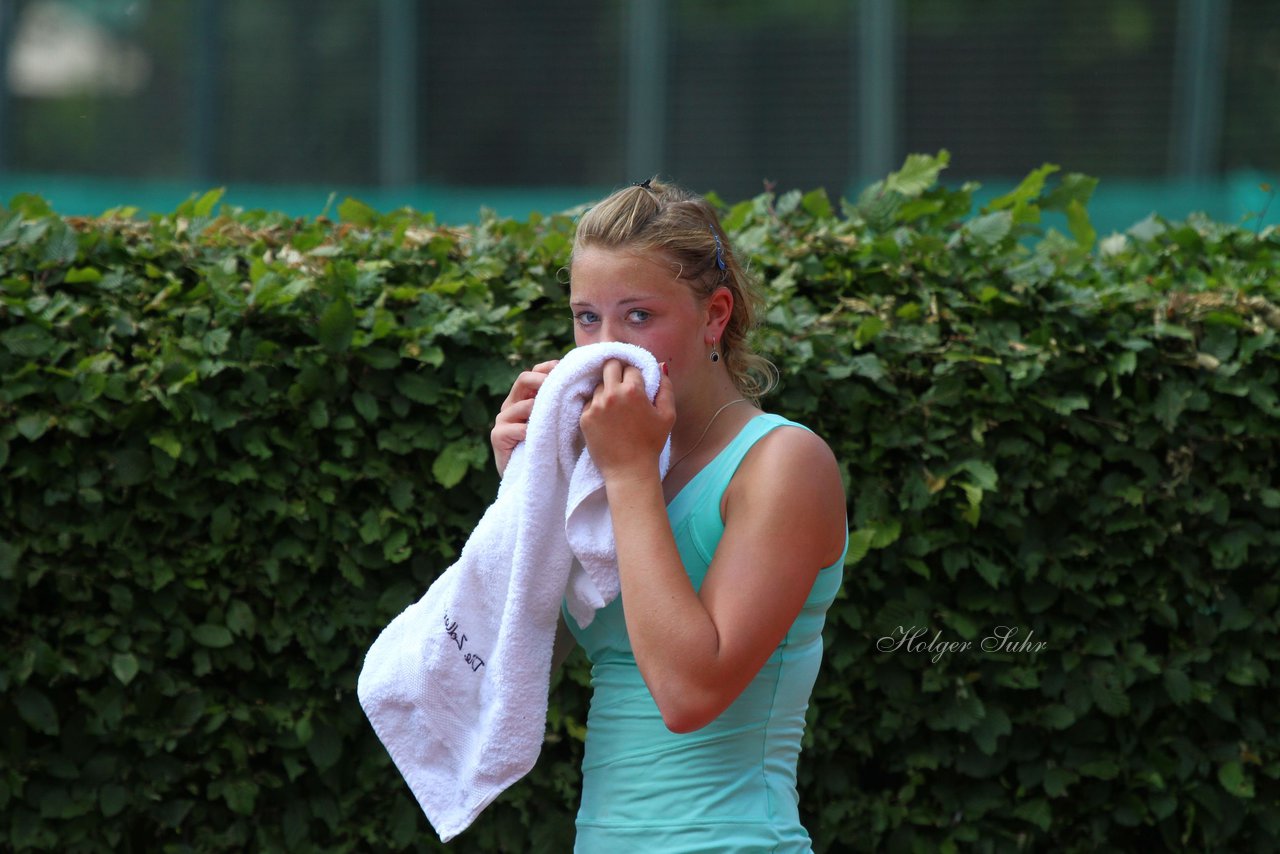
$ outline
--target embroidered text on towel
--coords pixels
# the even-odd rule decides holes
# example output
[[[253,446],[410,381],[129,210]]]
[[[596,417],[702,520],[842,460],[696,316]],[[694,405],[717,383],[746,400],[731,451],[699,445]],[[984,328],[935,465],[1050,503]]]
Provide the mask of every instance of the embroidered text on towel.
[[[467,635],[458,633],[458,624],[456,620],[451,623],[447,611],[444,615],[445,632],[457,645],[462,652],[467,641]],[[485,661],[477,654],[466,652],[463,657],[465,662],[470,666],[473,672],[477,672],[480,668],[485,666]]]

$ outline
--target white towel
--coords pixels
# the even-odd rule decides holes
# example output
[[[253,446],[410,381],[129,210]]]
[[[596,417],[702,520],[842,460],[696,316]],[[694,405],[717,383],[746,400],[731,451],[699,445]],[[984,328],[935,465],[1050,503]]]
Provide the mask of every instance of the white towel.
[[[358,679],[357,694],[366,715],[443,842],[465,830],[488,804],[533,767],[544,739],[553,642],[561,601],[566,597],[571,615],[583,626],[619,592],[614,540],[602,475],[586,452],[579,426],[580,413],[598,384],[605,360],[622,359],[640,368],[651,401],[657,391],[661,374],[653,355],[640,347],[611,341],[573,349],[553,368],[536,396],[525,441],[514,449],[493,505],[485,512],[455,563],[434,582],[424,596],[396,617],[372,644]],[[660,475],[665,475],[669,460],[669,441],[659,460]]]

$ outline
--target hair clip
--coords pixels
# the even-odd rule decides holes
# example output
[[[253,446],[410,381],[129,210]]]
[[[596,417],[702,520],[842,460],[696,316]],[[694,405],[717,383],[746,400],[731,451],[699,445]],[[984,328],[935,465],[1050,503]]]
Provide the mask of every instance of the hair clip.
[[[652,178],[647,178],[642,182],[637,182],[633,183],[633,186],[637,186],[652,192],[651,182]]]
[[[711,230],[715,244],[716,250],[716,266],[722,271],[726,270],[726,266],[723,255],[723,247],[719,236],[714,226],[709,225],[709,229]]]

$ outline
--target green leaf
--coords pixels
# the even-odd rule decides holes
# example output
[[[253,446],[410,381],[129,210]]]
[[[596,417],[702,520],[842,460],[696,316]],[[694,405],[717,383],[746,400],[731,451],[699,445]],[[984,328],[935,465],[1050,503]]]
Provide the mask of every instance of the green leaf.
[[[342,750],[342,743],[337,733],[331,725],[321,724],[314,727],[313,737],[306,743],[306,751],[319,770],[323,771],[333,766],[341,756]]]
[[[390,484],[388,491],[388,497],[392,505],[398,512],[405,513],[413,506],[413,482],[408,479],[398,479]]]
[[[1040,221],[1039,208],[1030,203],[1041,195],[1047,176],[1057,171],[1061,167],[1047,163],[1032,172],[1012,191],[991,201],[986,208],[991,211],[1008,211],[1011,223],[1021,224]]]
[[[16,425],[18,432],[26,439],[33,442],[45,434],[54,423],[53,417],[45,413],[36,412],[20,416],[17,420]]]
[[[229,646],[233,643],[233,637],[230,631],[224,626],[209,624],[202,624],[193,628],[191,634],[194,640],[201,645],[212,648],[223,648]]]
[[[830,219],[833,215],[833,211],[825,189],[820,188],[809,192],[803,196],[802,205],[806,212],[818,219]]]
[[[206,353],[210,355],[221,355],[226,352],[231,339],[232,333],[230,329],[222,328],[210,330],[202,339],[202,345]]]
[[[1186,674],[1179,668],[1166,668],[1162,675],[1162,680],[1167,694],[1172,702],[1176,705],[1182,705],[1192,700],[1192,689],[1190,681]]]
[[[0,349],[7,350],[17,356],[28,359],[35,359],[44,356],[56,343],[54,336],[41,326],[28,322],[5,330],[0,335]]]
[[[323,400],[318,399],[313,401],[308,408],[308,420],[311,426],[317,430],[322,430],[328,427],[330,422],[330,418],[328,408]]]
[[[1255,796],[1254,784],[1251,777],[1246,774],[1242,764],[1238,761],[1233,760],[1220,766],[1217,773],[1218,780],[1226,791],[1235,797],[1249,800]]]
[[[998,707],[988,707],[982,720],[972,729],[971,733],[982,752],[990,757],[996,754],[999,737],[1010,735],[1012,731],[1012,723],[1006,712]]]
[[[875,354],[869,353],[849,359],[848,364],[854,374],[876,382],[886,379],[887,375],[883,364]]]
[[[1064,730],[1071,726],[1077,720],[1076,715],[1068,706],[1060,704],[1053,704],[1046,707],[1042,712],[1040,716],[1045,726],[1053,730]]]
[[[392,563],[400,563],[412,556],[412,550],[409,545],[409,533],[404,527],[398,527],[384,539],[382,544],[384,558]]]
[[[1043,195],[1040,205],[1044,210],[1049,210],[1066,212],[1069,205],[1075,203],[1081,206],[1087,206],[1099,182],[1097,178],[1077,173],[1070,173],[1062,177],[1060,184],[1049,192]]]
[[[228,604],[226,620],[228,628],[236,635],[252,637],[256,629],[256,619],[250,606],[242,600],[234,599]]]
[[[1116,779],[1120,772],[1119,766],[1114,759],[1099,759],[1082,764],[1077,769],[1080,775],[1106,780]]]
[[[970,475],[975,485],[985,491],[996,491],[999,479],[996,469],[989,463],[982,460],[967,460],[955,466],[953,473],[966,472]]]
[[[356,391],[352,396],[352,402],[354,407],[357,411],[367,422],[372,423],[377,421],[379,416],[379,406],[376,398],[367,392],[363,391]]]
[[[111,661],[112,671],[120,682],[126,686],[132,682],[139,670],[139,665],[135,656],[131,653],[118,653],[113,655]]]
[[[959,481],[958,485],[965,494],[967,501],[967,506],[962,513],[962,518],[971,526],[975,527],[979,524],[981,513],[981,507],[983,499],[983,490],[975,485]]]
[[[448,443],[432,464],[432,473],[437,482],[446,488],[450,488],[457,485],[465,475],[470,466],[473,455],[472,448],[473,442],[469,439],[461,439]]]
[[[948,166],[950,157],[949,152],[944,149],[935,156],[919,154],[911,154],[907,156],[901,169],[887,176],[884,182],[884,189],[889,192],[895,192],[907,197],[918,196],[936,184],[940,172]]]
[[[76,232],[59,220],[55,220],[55,224],[50,230],[42,260],[48,263],[58,265],[67,265],[76,260],[78,253],[78,237]]]
[[[397,377],[395,381],[395,388],[405,397],[414,402],[430,406],[435,404],[439,401],[440,389],[440,380],[432,373],[407,373]]]
[[[993,588],[999,588],[1005,573],[1004,568],[981,554],[974,556],[973,566],[980,576]]]
[[[129,793],[126,788],[117,784],[107,784],[100,789],[98,795],[98,803],[104,817],[111,818],[121,813],[129,803]]]
[[[210,537],[215,542],[224,542],[230,539],[235,533],[239,526],[239,519],[233,507],[225,503],[216,507],[210,515]]]
[[[332,301],[321,316],[318,327],[318,338],[321,345],[328,353],[338,354],[348,350],[353,339],[356,318],[352,308],[345,298],[339,298]]]
[[[172,458],[176,459],[182,454],[183,446],[171,430],[165,430],[153,435],[149,439],[149,443],[158,448]]]
[[[902,530],[902,522],[897,519],[892,519],[886,522],[875,522],[869,523],[874,534],[871,544],[871,549],[884,549],[898,540]]]
[[[1112,371],[1118,376],[1133,375],[1137,365],[1136,353],[1127,350],[1119,354],[1111,360],[1111,365]]]
[[[1089,398],[1083,394],[1075,393],[1052,397],[1038,397],[1034,400],[1061,415],[1066,416],[1078,411],[1087,410],[1091,407]]]
[[[1152,406],[1152,412],[1156,418],[1168,431],[1172,432],[1178,420],[1185,409],[1191,397],[1191,389],[1185,384],[1175,381],[1169,381],[1162,384]]]
[[[398,368],[401,358],[399,352],[383,347],[364,347],[357,351],[356,357],[375,368],[387,370]],[[443,353],[441,353],[441,363],[443,360]]]
[[[775,209],[778,215],[785,217],[798,208],[802,199],[802,193],[798,190],[791,190],[786,192],[776,200]]]
[[[1078,775],[1071,770],[1059,767],[1054,767],[1046,770],[1043,782],[1045,793],[1051,797],[1060,797],[1066,794],[1070,785],[1078,780]]]
[[[46,200],[40,195],[33,193],[17,193],[10,201],[7,207],[30,220],[39,220],[54,216],[54,211]]]
[[[202,218],[210,216],[214,209],[225,193],[225,188],[216,188],[208,191],[201,196],[199,200],[195,202],[194,209],[194,216]]]
[[[19,689],[14,698],[20,716],[24,722],[34,730],[46,735],[59,735],[59,722],[57,712],[53,704],[46,695],[28,685]]]
[[[1128,697],[1119,681],[1111,671],[1107,670],[1101,675],[1096,675],[1091,679],[1089,684],[1091,697],[1100,710],[1109,716],[1122,717],[1129,714],[1131,705]]]
[[[944,209],[944,201],[933,199],[917,198],[903,204],[899,209],[899,217],[902,222],[908,223],[926,216],[939,213]]]
[[[1096,232],[1085,208],[1079,201],[1073,200],[1068,204],[1066,211],[1069,229],[1079,246],[1086,251],[1091,251],[1096,239]]]
[[[911,558],[906,558],[903,562],[906,567],[921,577],[927,580],[931,579],[932,573],[928,565],[919,559]]]
[[[1016,806],[1013,813],[1016,818],[1029,822],[1045,832],[1049,830],[1052,823],[1052,809],[1048,802],[1042,798],[1022,802]]]
[[[856,329],[854,338],[855,342],[855,346],[861,349],[876,338],[883,329],[886,323],[878,317],[872,316],[863,319]]]
[[[1011,214],[1006,211],[999,211],[977,217],[964,223],[963,231],[973,243],[990,248],[995,247],[1010,234],[1013,222]]]
[[[305,745],[311,740],[314,734],[314,729],[309,714],[297,720],[294,726],[294,733],[300,744]]]
[[[338,214],[341,221],[359,226],[368,227],[372,226],[378,221],[378,215],[375,210],[362,202],[353,198],[346,198],[338,207]]]
[[[848,536],[848,548],[845,565],[850,566],[854,565],[861,561],[869,552],[877,534],[877,529],[872,528],[868,529],[860,529],[850,532]]]
[[[1149,796],[1148,801],[1152,814],[1158,821],[1162,821],[1166,819],[1176,811],[1178,801],[1176,796],[1170,793],[1156,793]]]
[[[235,780],[227,783],[223,789],[222,795],[229,809],[235,813],[248,816],[253,814],[257,796],[259,792],[259,787],[256,783],[246,780]]]

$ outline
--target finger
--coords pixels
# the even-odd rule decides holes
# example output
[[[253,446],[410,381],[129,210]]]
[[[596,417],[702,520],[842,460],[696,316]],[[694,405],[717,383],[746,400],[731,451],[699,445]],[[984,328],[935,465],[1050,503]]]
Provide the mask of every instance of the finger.
[[[623,367],[624,363],[616,359],[609,359],[604,364],[602,368],[602,384],[607,385],[615,385],[621,383],[623,378],[624,372]]]
[[[530,370],[539,373],[549,373],[560,362],[559,358],[554,360],[545,361],[533,366]]]
[[[530,398],[505,405],[500,411],[496,419],[496,424],[523,423],[529,421],[534,405],[534,398]]]
[[[627,384],[644,388],[644,377],[641,369],[634,365],[628,363],[623,366],[623,372],[622,381]]]
[[[499,425],[491,431],[490,439],[496,465],[500,475],[504,473],[511,455],[515,447],[525,440],[527,433],[527,424],[515,424]]]
[[[522,423],[506,424],[496,427],[491,432],[491,443],[495,449],[501,449],[508,452],[527,438],[528,424]]]
[[[660,408],[663,406],[674,406],[675,393],[674,392],[674,386],[669,376],[663,374],[659,379],[658,389],[655,394],[654,400],[654,404]]]
[[[546,380],[548,373],[536,371],[536,365],[534,370],[526,371],[519,374],[503,404],[504,409],[509,404],[519,401],[533,398]]]
[[[659,384],[653,403],[654,407],[668,422],[668,430],[674,422],[675,416],[675,395],[674,388],[669,376],[662,375]]]

